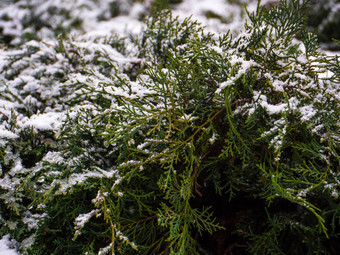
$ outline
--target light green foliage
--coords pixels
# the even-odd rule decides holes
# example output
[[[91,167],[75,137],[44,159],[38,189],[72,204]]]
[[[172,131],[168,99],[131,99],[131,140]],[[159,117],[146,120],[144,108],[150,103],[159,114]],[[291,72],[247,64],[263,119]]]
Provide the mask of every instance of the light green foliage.
[[[220,37],[208,34],[195,22],[188,19],[181,21],[168,11],[162,11],[148,20],[146,29],[139,38],[98,38],[88,50],[84,41],[66,39],[51,47],[47,58],[40,47],[33,47],[34,53],[27,53],[28,46],[23,44],[22,65],[9,64],[13,68],[4,81],[5,85],[25,70],[32,68],[29,60],[38,58],[39,63],[54,65],[63,74],[56,77],[60,83],[60,93],[33,108],[25,106],[23,92],[11,93],[12,85],[1,97],[13,102],[22,101],[20,107],[14,106],[10,118],[1,119],[5,128],[18,136],[3,140],[0,152],[3,182],[1,186],[0,225],[2,234],[9,233],[20,242],[32,235],[32,245],[25,250],[27,254],[203,254],[210,250],[216,253],[230,249],[243,254],[330,254],[339,238],[339,132],[339,81],[340,69],[337,57],[326,57],[319,52],[315,36],[305,29],[303,12],[306,3],[302,1],[281,1],[279,6],[267,10],[258,5],[256,12],[249,15],[249,20],[241,34],[234,38],[228,33]],[[29,116],[53,108],[52,100],[61,115],[62,124],[48,131],[21,126],[19,116]],[[54,84],[46,73],[42,73],[40,78],[46,86]],[[230,238],[218,239],[214,233],[228,233]],[[37,219],[37,226],[30,228],[27,219]],[[61,60],[71,68],[65,69],[56,64]],[[34,160],[26,164],[25,157]],[[35,101],[42,101],[38,94]]]

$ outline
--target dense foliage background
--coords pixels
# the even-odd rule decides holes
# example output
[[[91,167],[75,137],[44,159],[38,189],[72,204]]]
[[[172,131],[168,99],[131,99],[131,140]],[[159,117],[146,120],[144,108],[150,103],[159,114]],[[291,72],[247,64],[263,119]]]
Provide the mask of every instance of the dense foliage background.
[[[0,234],[23,254],[335,254],[339,248],[340,209],[339,204],[340,173],[339,156],[340,146],[339,63],[337,55],[326,51],[338,48],[336,31],[329,32],[337,21],[337,1],[325,1],[324,5],[310,1],[216,1],[214,5],[201,1],[193,5],[192,1],[94,1],[88,0],[66,1],[34,1],[4,2],[0,11],[0,185]],[[195,15],[188,19],[186,7]],[[247,5],[249,12],[241,8]]]

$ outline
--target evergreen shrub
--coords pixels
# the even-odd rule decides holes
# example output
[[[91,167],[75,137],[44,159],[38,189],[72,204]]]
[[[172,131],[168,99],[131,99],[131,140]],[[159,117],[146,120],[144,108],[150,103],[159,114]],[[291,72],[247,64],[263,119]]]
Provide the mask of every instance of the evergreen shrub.
[[[340,41],[340,33],[338,29],[337,29],[340,23],[340,0],[310,0],[310,6],[308,9],[308,20],[307,25],[311,27],[316,33],[320,42],[322,47],[329,50],[339,50],[339,45],[336,41]]]
[[[29,1],[25,0],[15,0],[10,4],[5,2],[4,7],[0,9],[0,44],[15,46],[31,40],[46,40],[51,38],[60,37],[67,38],[71,33],[79,33],[87,31],[88,19],[101,20],[107,20],[122,14],[126,15],[130,10],[132,4],[139,0],[133,0],[129,1],[123,0],[112,0],[108,1],[102,0],[33,0]]]
[[[1,169],[0,192],[0,235],[11,234],[23,254],[249,254],[335,254],[339,250],[340,212],[339,200],[340,178],[339,96],[340,68],[338,57],[325,56],[319,49],[316,37],[306,29],[304,12],[307,2],[298,0],[282,0],[278,6],[267,9],[259,5],[238,36],[207,34],[198,23],[190,19],[180,20],[165,9],[147,19],[145,31],[137,38],[99,37],[89,42],[84,37],[66,38],[50,44],[34,41],[23,43],[6,61],[1,70],[0,121],[0,151]]]

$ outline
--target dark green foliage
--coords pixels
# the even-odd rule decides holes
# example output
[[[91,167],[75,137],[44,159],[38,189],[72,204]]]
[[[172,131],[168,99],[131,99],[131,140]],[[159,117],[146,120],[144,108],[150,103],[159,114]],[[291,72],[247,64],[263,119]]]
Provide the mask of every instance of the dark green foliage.
[[[50,208],[45,212],[49,215],[39,227],[38,231],[36,233],[34,245],[27,251],[28,254],[45,255],[47,250],[49,254],[85,254],[85,252],[90,252],[94,250],[97,250],[105,244],[105,239],[107,238],[109,225],[105,224],[102,224],[102,219],[99,218],[92,221],[83,229],[83,235],[75,240],[73,239],[74,231],[74,220],[79,214],[88,212],[94,207],[88,202],[96,195],[89,192],[89,188],[85,183],[84,185],[75,189],[72,193],[67,196],[61,195],[55,195],[51,200],[46,203],[47,208]]]
[[[1,186],[0,222],[1,234],[9,233],[22,243],[30,236],[32,241],[29,247],[21,246],[25,254],[224,254],[335,254],[339,240],[339,151],[339,81],[340,69],[337,57],[328,57],[321,54],[314,35],[306,30],[304,16],[306,1],[285,1],[270,9],[262,8],[260,3],[255,13],[249,14],[249,21],[240,35],[234,38],[228,33],[219,37],[204,32],[196,21],[175,19],[169,11],[161,11],[150,18],[142,35],[137,38],[98,38],[88,50],[81,41],[62,40],[48,51],[51,55],[42,54],[43,50],[37,46],[32,53],[24,51],[18,57],[23,65],[18,67],[10,63],[14,70],[9,72],[5,82],[10,85],[23,72],[32,69],[30,59],[54,65],[62,60],[70,69],[54,68],[61,75],[55,77],[61,84],[60,93],[43,101],[38,94],[33,96],[44,103],[35,108],[25,107],[24,84],[18,83],[17,94],[11,93],[12,86],[4,90],[3,99],[23,102],[12,109],[21,115],[1,119],[12,137],[4,141],[0,151],[3,180],[7,182]],[[25,117],[32,117],[53,107],[50,101],[57,105],[63,124],[47,130],[21,127],[20,120]],[[34,76],[44,81],[46,86],[52,83],[50,73]],[[36,219],[36,226],[30,227],[28,219]]]
[[[332,40],[340,40],[340,34],[338,29],[340,22],[340,12],[337,6],[340,4],[340,1],[336,0],[335,1],[325,0],[311,0],[310,5],[308,9],[308,23],[307,21],[308,26],[312,27],[317,34],[319,40],[324,48],[331,50],[339,50],[339,45]]]

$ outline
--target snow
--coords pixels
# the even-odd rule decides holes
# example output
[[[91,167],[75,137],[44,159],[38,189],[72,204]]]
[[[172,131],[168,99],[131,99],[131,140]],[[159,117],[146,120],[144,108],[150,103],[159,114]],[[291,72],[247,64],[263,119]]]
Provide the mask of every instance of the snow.
[[[33,116],[29,118],[25,118],[21,123],[22,127],[33,127],[40,130],[56,130],[62,125],[62,121],[64,118],[64,113],[49,112],[49,113],[33,115]]]
[[[317,112],[313,107],[312,105],[309,105],[301,107],[299,109],[300,113],[301,111],[302,116],[301,120],[304,121],[306,121],[312,118]]]
[[[94,209],[88,213],[78,215],[74,222],[76,231],[75,235],[79,235],[81,234],[81,230],[88,221],[95,215],[98,217],[99,215],[99,211],[98,209]]]
[[[0,138],[6,138],[13,139],[18,137],[19,136],[14,133],[10,131],[2,129],[2,127],[0,127]]]
[[[48,217],[46,213],[40,214],[32,214],[28,211],[27,211],[25,216],[22,221],[23,221],[23,223],[27,224],[29,230],[34,229],[38,227],[39,220],[42,218]]]
[[[204,25],[207,32],[218,33],[224,33],[229,30],[234,34],[238,34],[243,24],[245,17],[245,12],[241,9],[239,5],[235,4],[231,4],[224,0],[214,0],[213,2],[210,0],[184,0],[183,2],[176,6],[174,8],[173,14],[180,17],[185,18],[192,15],[192,19],[197,21]],[[256,7],[257,1],[249,1],[241,1],[248,4],[247,8],[251,11]],[[222,21],[216,18],[208,18],[206,14],[210,14],[222,17]]]
[[[60,152],[54,152],[50,151],[44,156],[43,161],[47,161],[51,163],[55,163],[58,164],[63,163],[64,160],[63,157],[62,157]]]
[[[15,249],[11,248],[10,249],[11,245],[10,237],[9,235],[4,235],[0,241],[0,255],[19,255],[19,254]]]

